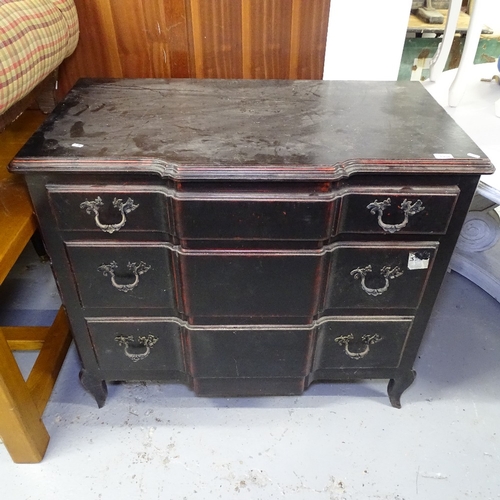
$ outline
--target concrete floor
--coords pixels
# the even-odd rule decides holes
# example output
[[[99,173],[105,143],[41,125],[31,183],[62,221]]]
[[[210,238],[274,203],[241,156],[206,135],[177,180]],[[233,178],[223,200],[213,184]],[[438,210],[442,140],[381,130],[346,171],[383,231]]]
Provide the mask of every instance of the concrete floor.
[[[403,394],[401,411],[390,407],[386,394],[386,381],[366,381],[354,384],[315,384],[301,397],[214,399],[196,397],[187,387],[179,384],[110,384],[108,402],[100,411],[78,382],[79,360],[72,346],[43,417],[52,439],[43,462],[36,465],[14,465],[4,447],[0,447],[0,474],[3,498],[10,500],[49,500],[70,497],[75,500],[156,499],[262,499],[285,498],[289,500],[440,499],[500,499],[500,304],[471,282],[453,272],[446,277],[416,365],[417,381]],[[0,321],[7,323],[23,319],[49,323],[58,306],[58,298],[48,264],[41,264],[30,247],[0,289]],[[28,372],[34,355],[24,352],[18,358],[24,372]]]

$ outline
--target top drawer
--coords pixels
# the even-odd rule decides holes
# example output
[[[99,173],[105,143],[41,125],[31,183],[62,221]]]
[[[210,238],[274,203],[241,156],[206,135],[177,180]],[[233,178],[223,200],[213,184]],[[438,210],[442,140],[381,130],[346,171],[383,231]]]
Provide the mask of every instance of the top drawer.
[[[340,233],[393,234],[445,234],[460,192],[457,186],[434,187],[362,186],[349,186],[322,192],[308,192],[302,188],[291,188],[287,191],[274,191],[268,187],[260,190],[257,184],[254,190],[236,191],[215,189],[199,191],[177,191],[159,186],[134,185],[48,185],[47,189],[51,207],[60,229],[64,231],[90,231],[118,235],[137,231],[165,233],[178,237],[187,248],[190,240],[325,241]]]

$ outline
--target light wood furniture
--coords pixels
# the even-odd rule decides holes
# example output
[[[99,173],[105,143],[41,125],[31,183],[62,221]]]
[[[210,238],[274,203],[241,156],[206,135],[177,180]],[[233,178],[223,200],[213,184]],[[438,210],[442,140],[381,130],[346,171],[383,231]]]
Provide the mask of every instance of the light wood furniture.
[[[433,33],[440,34],[444,33],[450,14],[450,10],[446,9],[436,9],[444,16],[444,22],[441,24],[433,24],[427,23],[412,13],[410,16],[408,23],[408,33]],[[462,34],[466,34],[470,23],[470,16],[465,12],[460,10],[457,14],[456,21],[452,21],[452,23],[455,27],[455,33]],[[482,34],[492,34],[493,30],[486,25],[482,26]]]
[[[0,327],[0,436],[14,461],[18,463],[35,463],[41,461],[48,445],[49,435],[41,419],[45,407],[49,398],[71,341],[70,331],[65,312],[61,307],[51,327]],[[5,164],[0,164],[0,187],[1,191],[0,218],[1,237],[0,242],[0,285],[37,229],[36,221],[26,187],[16,176],[6,173]],[[41,350],[27,380],[25,382],[11,350]],[[0,136],[5,153],[11,147],[16,147],[3,136]],[[4,134],[9,134],[8,129]]]

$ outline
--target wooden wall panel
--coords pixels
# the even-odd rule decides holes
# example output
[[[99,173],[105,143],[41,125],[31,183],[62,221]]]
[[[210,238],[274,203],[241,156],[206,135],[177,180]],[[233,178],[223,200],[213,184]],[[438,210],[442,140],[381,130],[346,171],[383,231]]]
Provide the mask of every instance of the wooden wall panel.
[[[245,78],[289,78],[289,73],[291,45],[292,10],[295,0],[242,0],[244,25],[242,33],[243,45],[243,73]]]
[[[64,95],[79,77],[234,78],[279,78],[322,79],[330,0],[75,0],[81,25],[80,42],[74,54],[63,63],[60,72],[60,94]]]
[[[242,78],[241,54],[242,44],[241,38],[242,24],[242,15],[241,2],[237,0],[190,0],[193,43],[192,51],[195,62],[195,72],[194,77],[201,78]]]
[[[290,78],[299,79],[311,79],[311,75],[321,75],[315,78],[322,78],[324,62],[330,3],[330,0],[294,0],[294,9],[292,19],[296,20],[292,27],[292,46],[293,46],[290,70]]]

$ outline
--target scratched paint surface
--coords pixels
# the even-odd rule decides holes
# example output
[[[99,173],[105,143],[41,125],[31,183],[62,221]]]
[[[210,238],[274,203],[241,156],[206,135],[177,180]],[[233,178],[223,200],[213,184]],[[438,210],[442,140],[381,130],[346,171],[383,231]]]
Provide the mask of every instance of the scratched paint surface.
[[[435,153],[446,153],[455,158],[466,158],[471,151],[484,159],[483,154],[417,82],[345,82],[225,80],[211,81],[199,80],[104,80],[98,82],[83,79],[61,104],[57,119],[50,117],[17,156],[19,161],[34,156],[75,159],[98,158],[126,159],[143,158],[156,159],[173,164],[226,166],[285,165],[292,169],[294,165],[330,165],[354,159],[435,159]]]

